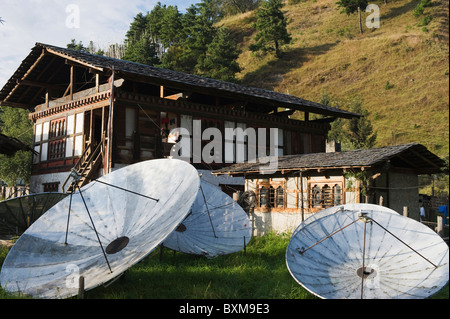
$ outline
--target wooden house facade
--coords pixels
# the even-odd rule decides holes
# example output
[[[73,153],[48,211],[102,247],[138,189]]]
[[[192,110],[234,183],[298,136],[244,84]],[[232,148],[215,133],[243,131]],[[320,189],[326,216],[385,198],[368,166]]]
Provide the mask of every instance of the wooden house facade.
[[[304,220],[313,214],[326,208],[343,204],[364,203],[380,204],[403,214],[405,206],[409,217],[419,220],[419,194],[418,175],[439,173],[444,161],[420,144],[412,143],[410,144],[352,151],[290,155],[279,157],[277,170],[266,175],[261,173],[259,163],[240,163],[212,172],[218,175],[240,176],[245,178],[245,195],[253,197],[246,200],[252,204],[249,210],[255,232],[260,235],[271,230],[280,231],[293,231]]]
[[[225,128],[276,128],[278,132],[275,154],[283,155],[321,152],[325,151],[325,139],[331,123],[336,117],[351,118],[359,115],[305,100],[289,95],[196,76],[150,66],[67,49],[45,44],[37,43],[0,92],[0,105],[30,109],[30,118],[34,124],[34,155],[31,182],[31,192],[72,190],[68,174],[74,167],[82,176],[80,185],[112,170],[140,161],[170,156],[170,151],[175,142],[170,135],[172,129],[182,127],[191,132],[193,121],[200,121],[202,128],[214,127],[220,129],[225,146],[226,138]],[[212,170],[245,160],[236,153],[228,156],[228,162],[206,163],[188,158],[199,169]],[[233,145],[249,143],[246,138],[234,136],[229,142]],[[295,111],[303,113],[304,120],[294,120],[289,117]],[[321,120],[309,120],[311,113],[323,115]],[[201,145],[207,144],[210,139],[202,137]]]

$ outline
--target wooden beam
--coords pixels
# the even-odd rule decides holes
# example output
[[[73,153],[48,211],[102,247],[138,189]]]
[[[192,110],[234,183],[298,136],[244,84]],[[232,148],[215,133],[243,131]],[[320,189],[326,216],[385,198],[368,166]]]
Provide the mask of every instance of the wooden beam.
[[[79,61],[74,58],[70,57],[55,50],[48,48],[45,49],[50,53],[61,57],[67,60],[84,66],[87,67],[103,72],[105,70],[101,67],[99,67],[85,62]]]
[[[45,55],[45,50],[43,50],[41,54],[37,59],[27,71],[22,77],[21,80],[24,80],[39,63],[44,57]],[[5,101],[7,101],[13,94],[18,88],[20,85],[20,83],[17,83],[13,89],[12,89],[8,95],[4,100]]]
[[[58,58],[54,56],[51,60],[35,79],[35,81],[39,81],[44,73],[51,67],[53,66],[53,62]],[[51,81],[54,77],[57,73],[58,74],[61,68],[65,64],[61,64],[57,69],[52,70],[52,75],[45,81]],[[35,100],[38,98],[42,91],[42,89],[41,89],[30,99],[29,104],[33,105]],[[25,91],[21,98],[19,98],[18,102],[21,102],[24,96],[28,93],[31,88],[32,87],[28,87]]]
[[[410,149],[411,152],[418,157],[429,164],[433,167],[436,168],[440,168],[440,167],[431,161],[414,150],[412,149]]]
[[[55,84],[50,84],[36,81],[24,80],[18,80],[17,83],[21,85],[24,85],[38,87],[49,89],[63,89],[63,86]]]
[[[4,101],[0,101],[0,106],[16,107],[26,109],[30,109],[31,107],[30,105],[21,103],[13,102]]]
[[[103,72],[103,68],[97,67],[87,63],[81,61],[70,59],[69,57],[65,56],[66,60],[65,59],[65,64],[72,66],[88,68],[90,73],[94,73],[95,71],[99,72]]]

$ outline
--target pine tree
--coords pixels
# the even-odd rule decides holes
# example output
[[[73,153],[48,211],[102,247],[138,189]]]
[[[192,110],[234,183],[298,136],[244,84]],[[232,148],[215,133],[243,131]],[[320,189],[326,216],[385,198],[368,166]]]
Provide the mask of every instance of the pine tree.
[[[147,33],[143,33],[139,39],[134,40],[132,44],[128,44],[126,50],[125,54],[123,57],[124,60],[150,65],[156,65],[160,62],[157,56],[157,45],[151,41]]]
[[[197,64],[198,73],[203,76],[225,81],[236,82],[235,74],[240,71],[239,65],[236,61],[240,53],[236,43],[231,40],[230,33],[224,26],[218,29],[216,37],[212,41],[207,47],[206,56]]]
[[[368,4],[368,0],[342,0],[338,2],[337,1],[338,6],[343,8],[341,12],[341,13],[345,13],[348,15],[358,11],[359,25],[361,35],[363,33],[361,15],[361,8],[366,8]]]
[[[362,107],[362,103],[358,98],[355,98],[350,106],[350,111],[362,115],[362,117],[358,118],[352,118],[349,122],[348,127],[348,131],[347,136],[349,141],[354,149],[368,149],[374,147],[375,143],[376,143],[377,133],[373,132],[373,128],[371,123],[368,118],[369,112]]]
[[[161,26],[159,32],[159,39],[165,49],[172,45],[180,42],[181,31],[182,25],[181,20],[182,14],[178,11],[177,6],[169,6],[163,9],[163,14],[159,22]]]
[[[282,0],[265,0],[261,5],[257,12],[257,21],[253,26],[258,32],[254,39],[256,43],[250,46],[250,51],[261,51],[265,52],[274,50],[277,57],[281,57],[281,44],[290,44],[291,38],[287,30],[287,20],[281,9],[283,6]]]
[[[151,65],[159,64],[159,60],[157,56],[157,44],[153,40],[151,34],[147,29],[147,18],[142,13],[138,13],[130,25],[130,29],[126,34],[126,41],[125,39],[126,48],[125,53],[123,57],[124,60]]]
[[[66,45],[68,49],[70,49],[87,53],[89,53],[89,49],[83,45],[82,41],[76,42],[76,39],[71,39],[71,43],[70,43]]]
[[[195,5],[191,5],[186,11],[182,18],[182,28],[180,31],[180,41],[171,45],[171,46],[163,56],[161,60],[162,62],[161,67],[168,68],[174,70],[193,74],[197,73],[196,65],[205,58],[208,46],[212,41],[216,33],[216,29],[213,24],[214,19],[213,12],[210,7],[212,0],[205,0]]]

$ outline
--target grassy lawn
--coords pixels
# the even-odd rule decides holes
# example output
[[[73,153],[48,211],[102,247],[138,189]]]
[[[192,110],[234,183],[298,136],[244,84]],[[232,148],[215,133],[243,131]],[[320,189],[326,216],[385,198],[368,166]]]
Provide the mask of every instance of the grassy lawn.
[[[278,235],[270,234],[263,237],[254,237],[248,246],[246,251],[210,259],[173,252],[167,249],[163,250],[161,261],[158,248],[152,255],[128,270],[125,275],[107,287],[102,286],[86,292],[85,298],[94,299],[235,299],[315,299],[315,297],[300,286],[290,275],[285,262],[285,252],[291,236],[286,234]],[[438,299],[449,299],[449,288],[447,284],[440,292],[432,297]],[[0,264],[7,255],[7,249],[0,249]],[[0,299],[13,297],[0,289]]]
[[[124,279],[119,280],[108,288],[100,287],[88,293],[88,298],[163,298],[167,299],[184,298],[194,299],[199,298],[223,299],[234,298],[276,298],[287,299],[292,298],[305,299],[314,297],[296,283],[289,273],[285,263],[285,251],[290,239],[288,235],[277,236],[272,234],[264,237],[253,238],[246,251],[211,259],[179,253],[174,253],[168,249],[164,249],[161,262],[159,256],[159,249],[150,257],[127,271]]]

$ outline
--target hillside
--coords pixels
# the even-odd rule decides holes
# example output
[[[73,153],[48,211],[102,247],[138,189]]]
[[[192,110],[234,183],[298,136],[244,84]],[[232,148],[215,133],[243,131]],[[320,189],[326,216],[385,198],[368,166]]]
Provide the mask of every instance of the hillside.
[[[351,15],[341,14],[335,0],[304,0],[294,5],[286,4],[283,9],[290,22],[287,28],[295,41],[285,49],[281,60],[272,56],[256,57],[247,50],[254,35],[251,24],[255,19],[255,12],[250,12],[225,19],[220,23],[232,30],[242,50],[239,60],[242,70],[238,77],[244,85],[256,86],[294,95],[314,101],[319,101],[325,92],[333,99],[333,105],[345,109],[351,99],[357,95],[363,102],[363,106],[370,111],[369,117],[378,135],[377,146],[416,142],[421,143],[440,156],[446,156],[449,151],[449,61],[448,0],[433,0],[433,6],[425,8],[424,15],[415,18],[412,11],[421,0],[391,0],[387,5],[380,1],[368,1],[380,6],[380,28],[369,29],[365,27],[365,17],[370,14],[363,12],[364,35],[359,33],[357,14]],[[433,18],[428,25],[421,25],[422,17],[429,15]]]

